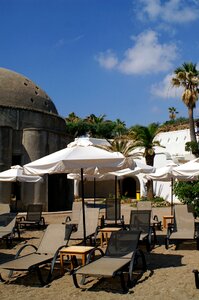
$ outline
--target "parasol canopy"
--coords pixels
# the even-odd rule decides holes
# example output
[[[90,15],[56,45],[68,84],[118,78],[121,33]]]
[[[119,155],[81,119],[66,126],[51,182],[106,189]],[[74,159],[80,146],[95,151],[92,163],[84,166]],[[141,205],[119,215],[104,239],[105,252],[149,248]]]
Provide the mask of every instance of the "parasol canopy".
[[[0,181],[11,182],[17,182],[15,181],[24,182],[42,182],[43,180],[44,179],[40,176],[26,175],[23,173],[23,169],[21,166],[17,165],[13,166],[11,166],[11,168],[5,171],[1,172],[0,173]]]

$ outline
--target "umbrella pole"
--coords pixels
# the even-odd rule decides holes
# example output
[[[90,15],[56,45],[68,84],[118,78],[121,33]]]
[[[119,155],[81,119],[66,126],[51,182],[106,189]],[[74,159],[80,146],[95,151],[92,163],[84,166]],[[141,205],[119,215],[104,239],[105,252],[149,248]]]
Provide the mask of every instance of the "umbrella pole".
[[[117,226],[117,176],[115,176],[115,223]]]
[[[81,168],[81,181],[82,197],[82,206],[83,222],[83,234],[84,238],[83,242],[85,246],[86,244],[86,232],[85,217],[85,208],[84,193],[84,183],[83,172],[83,168]]]
[[[95,207],[96,193],[96,178],[94,176],[94,207]]]
[[[171,214],[173,217],[173,178],[171,178]]]

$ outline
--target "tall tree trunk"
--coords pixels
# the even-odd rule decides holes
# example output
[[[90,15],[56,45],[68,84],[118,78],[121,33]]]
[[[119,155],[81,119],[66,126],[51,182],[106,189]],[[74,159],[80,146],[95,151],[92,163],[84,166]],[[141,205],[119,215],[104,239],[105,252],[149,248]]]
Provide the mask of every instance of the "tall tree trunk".
[[[188,107],[189,122],[190,136],[191,142],[198,144],[197,143],[197,142],[195,130],[195,125],[193,115],[193,107]],[[197,150],[193,151],[192,149],[192,153],[197,157],[199,157],[199,150],[197,146]]]
[[[148,180],[146,184],[147,192],[147,198],[148,200],[152,200],[154,196],[153,189],[153,180]]]
[[[193,107],[188,107],[189,122],[190,132],[190,138],[192,142],[197,142],[196,138],[195,129],[195,125],[193,115]]]
[[[147,199],[149,200],[153,199],[154,195],[153,190],[153,180],[148,180],[146,184],[147,192]],[[152,155],[146,155],[145,160],[146,160],[146,164],[147,164],[151,166],[155,165],[154,164],[154,161],[155,153]]]

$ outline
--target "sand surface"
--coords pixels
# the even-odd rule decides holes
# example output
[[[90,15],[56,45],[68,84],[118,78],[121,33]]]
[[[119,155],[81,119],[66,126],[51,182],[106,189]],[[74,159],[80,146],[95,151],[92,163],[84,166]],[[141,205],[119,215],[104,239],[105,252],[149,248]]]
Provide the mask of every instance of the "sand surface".
[[[164,246],[164,238],[167,230],[157,231],[158,242],[155,248],[150,253],[146,253],[144,248],[147,264],[147,270],[142,276],[134,287],[130,289],[128,294],[122,294],[118,278],[103,280],[93,280],[82,290],[75,288],[73,284],[72,277],[67,273],[63,276],[54,279],[48,286],[42,287],[34,273],[15,273],[13,279],[8,283],[0,283],[0,300],[18,299],[22,300],[29,299],[49,299],[47,300],[56,299],[77,299],[101,299],[105,300],[116,299],[152,300],[150,299],[158,300],[171,299],[180,300],[199,299],[199,291],[195,287],[194,276],[192,272],[193,269],[199,268],[199,251],[196,250],[196,242],[183,243],[177,251],[173,244],[167,251]],[[12,248],[7,249],[5,243],[0,243],[0,263],[10,259],[23,244],[27,242],[38,245],[44,230],[22,230],[21,235],[22,241],[14,241]],[[66,214],[54,214],[52,215],[45,215],[45,219],[47,223],[59,223],[65,220]],[[163,215],[170,213],[165,209],[156,209],[160,220]],[[123,209],[126,221],[128,218],[130,208],[126,206]],[[1,275],[7,276],[7,271],[0,269]],[[59,265],[58,263],[55,274],[60,275]]]

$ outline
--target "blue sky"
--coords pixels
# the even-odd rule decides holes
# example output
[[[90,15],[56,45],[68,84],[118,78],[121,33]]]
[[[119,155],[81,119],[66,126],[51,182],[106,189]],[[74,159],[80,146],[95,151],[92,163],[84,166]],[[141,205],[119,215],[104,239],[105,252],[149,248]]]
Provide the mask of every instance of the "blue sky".
[[[187,110],[180,98],[180,91],[171,88],[170,81],[173,70],[184,62],[191,61],[198,64],[199,42],[198,38],[199,18],[199,0],[169,0],[165,1],[157,0],[0,0],[0,67],[7,68],[22,74],[32,80],[44,90],[51,98],[55,104],[60,115],[64,117],[73,112],[83,118],[93,113],[98,116],[105,114],[107,119],[114,120],[118,118],[125,122],[128,127],[136,124],[147,125],[153,122],[161,123],[168,120],[168,107],[174,106],[179,112],[178,117],[187,117]],[[199,111],[196,106],[194,115],[199,118]]]

